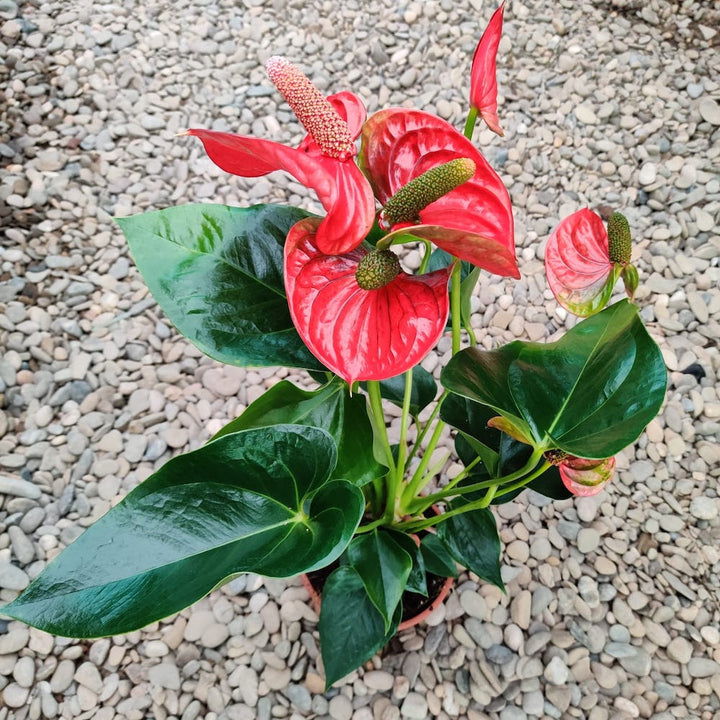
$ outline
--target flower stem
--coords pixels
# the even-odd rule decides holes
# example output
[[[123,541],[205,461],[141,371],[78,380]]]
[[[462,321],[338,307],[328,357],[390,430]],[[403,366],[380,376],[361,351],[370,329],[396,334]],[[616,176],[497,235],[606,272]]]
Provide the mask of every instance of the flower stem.
[[[432,246],[430,241],[422,239],[421,242],[424,244],[425,250],[421,264],[418,270],[418,276],[426,273],[428,267],[432,252]]]
[[[538,468],[538,463],[542,455],[542,450],[536,449],[525,466],[519,470],[506,476],[490,481],[486,481],[452,491],[446,494],[441,492],[422,498],[424,507],[414,512],[421,512],[436,502],[457,495],[487,488],[488,492],[478,500],[448,511],[440,516],[430,519],[410,520],[400,524],[395,527],[405,532],[415,532],[435,525],[451,517],[473,510],[487,507],[495,497],[499,497],[524,486],[543,473],[550,467],[550,462],[544,461]],[[500,488],[513,480],[519,480],[508,486]]]
[[[405,383],[399,441],[397,463],[394,475],[391,479],[391,485],[388,491],[388,495],[385,513],[385,518],[391,521],[394,518],[395,510],[399,500],[398,495],[402,486],[405,469],[407,450],[406,444],[407,438],[407,432],[410,416],[410,408],[412,393],[412,369],[405,372]]]
[[[478,115],[478,109],[472,106],[469,112],[464,130],[465,137],[471,140]]]
[[[380,442],[384,451],[390,473],[394,473],[396,469],[395,462],[389,442],[382,404],[379,381],[367,381],[367,387],[373,422],[375,426],[375,436]]]
[[[409,483],[403,493],[403,500],[402,505],[404,510],[405,503],[412,500],[424,486],[425,477],[425,473],[430,462],[432,454],[436,447],[445,425],[444,421],[438,421],[421,461],[414,473]]]
[[[462,325],[461,318],[461,280],[462,264],[456,260],[452,273],[451,280],[451,310],[452,332],[452,354],[455,355],[460,350],[461,338],[461,329]]]
[[[417,453],[421,446],[421,444],[433,422],[437,416],[444,400],[449,395],[449,391],[445,390],[436,403],[428,419],[417,436],[415,443],[407,460],[408,465]]]

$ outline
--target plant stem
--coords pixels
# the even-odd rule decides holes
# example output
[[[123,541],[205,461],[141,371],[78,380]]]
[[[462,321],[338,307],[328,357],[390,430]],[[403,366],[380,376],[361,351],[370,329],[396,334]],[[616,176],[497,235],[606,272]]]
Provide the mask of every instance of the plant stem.
[[[421,461],[404,491],[403,496],[403,509],[406,502],[410,501],[422,489],[426,471],[445,425],[444,421],[438,421]]]
[[[429,417],[417,437],[414,445],[408,458],[407,463],[409,464],[419,450],[424,439],[432,423],[439,413],[442,403],[449,394],[449,390],[445,390],[438,400]]]
[[[470,111],[469,111],[464,130],[465,137],[471,140],[478,115],[478,111],[477,108],[471,107]]]
[[[461,329],[462,325],[461,318],[461,278],[462,266],[460,262],[456,261],[452,272],[451,281],[451,310],[452,332],[452,354],[455,355],[460,350],[461,338]]]
[[[430,241],[422,239],[421,242],[425,245],[425,250],[421,264],[417,272],[418,276],[424,274],[427,270],[431,256],[432,252],[432,246]]]
[[[405,383],[401,421],[397,463],[394,475],[391,478],[385,511],[385,518],[391,522],[394,517],[396,508],[399,499],[398,496],[404,476],[407,452],[406,442],[407,438],[407,432],[410,416],[410,408],[412,393],[412,369],[405,371]]]
[[[379,381],[367,381],[367,389],[375,427],[376,431],[375,435],[379,440],[385,453],[388,467],[391,474],[396,470],[395,462],[389,442],[382,404]]]
[[[356,535],[365,533],[370,532],[375,529],[381,525],[385,522],[384,516],[366,525],[362,525],[356,529],[355,534]]]
[[[473,510],[487,507],[494,497],[499,497],[522,487],[540,475],[548,469],[550,463],[545,461],[537,468],[538,462],[542,456],[542,450],[536,449],[524,467],[515,472],[491,482],[487,481],[453,491],[450,495],[456,495],[472,491],[488,488],[488,492],[479,500],[471,502],[442,514],[441,516],[429,519],[411,520],[399,524],[395,528],[406,532],[415,532],[435,525],[451,517]],[[444,499],[442,491],[433,495],[423,498],[426,508],[438,501]],[[522,477],[522,479],[500,490],[500,486]],[[531,471],[529,475],[521,477]]]

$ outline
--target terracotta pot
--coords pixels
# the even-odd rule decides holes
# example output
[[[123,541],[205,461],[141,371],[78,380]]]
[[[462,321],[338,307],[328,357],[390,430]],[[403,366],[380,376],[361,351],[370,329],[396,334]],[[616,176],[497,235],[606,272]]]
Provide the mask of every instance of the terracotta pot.
[[[428,605],[422,609],[419,613],[407,619],[402,621],[398,627],[398,632],[404,631],[421,623],[447,598],[456,578],[450,577],[445,579],[436,594],[435,598],[428,598]],[[321,604],[321,594],[306,574],[302,574],[301,579],[302,583],[309,593],[312,607],[319,616]]]

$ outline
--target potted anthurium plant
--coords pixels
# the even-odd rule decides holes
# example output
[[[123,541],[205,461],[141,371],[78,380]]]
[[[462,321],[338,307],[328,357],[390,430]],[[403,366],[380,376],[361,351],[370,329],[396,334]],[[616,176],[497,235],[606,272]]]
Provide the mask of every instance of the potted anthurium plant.
[[[518,279],[511,203],[505,186],[471,140],[478,116],[499,135],[495,62],[502,25],[502,5],[481,38],[472,63],[471,108],[463,135],[441,118],[420,110],[393,107],[366,117],[362,100],[348,91],[324,97],[298,69],[279,56],[268,60],[267,72],[309,133],[298,147],[222,132],[190,130],[220,169],[249,178],[283,169],[316,193],[326,211],[322,218],[295,207],[263,204],[245,208],[195,203],[118,219],[139,269],[161,307],[179,331],[216,361],[243,366],[283,366],[310,371],[318,387],[308,390],[286,381],[277,383],[201,448],[169,460],[59,555],[25,591],[1,612],[58,635],[88,637],[125,633],[179,611],[240,572],[287,578],[304,572],[322,593],[318,630],[328,686],[356,668],[387,643],[409,614],[430,606],[460,565],[502,589],[500,542],[492,506],[510,500],[528,487],[555,499],[597,493],[614,473],[614,455],[636,440],[664,400],[666,374],[661,354],[628,298],[606,307],[620,276],[631,298],[637,285],[627,221],[616,212],[607,223],[587,208],[563,220],[546,243],[548,282],[561,305],[584,318],[557,341],[543,344],[519,341],[491,350],[478,349],[470,322],[470,297],[483,271]],[[449,427],[462,470],[450,479],[433,462],[433,452]],[[437,380],[419,365],[447,330],[452,339],[452,356]],[[405,271],[397,247],[410,242],[425,251],[418,271]],[[384,401],[400,406],[400,438],[389,440]]]

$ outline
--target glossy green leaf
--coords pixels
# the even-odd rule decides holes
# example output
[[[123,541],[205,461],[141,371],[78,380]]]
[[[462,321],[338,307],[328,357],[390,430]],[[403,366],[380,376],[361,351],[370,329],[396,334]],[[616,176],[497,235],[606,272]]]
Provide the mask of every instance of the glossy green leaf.
[[[326,688],[356,669],[383,647],[395,633],[399,623],[402,610],[399,606],[388,631],[382,617],[368,596],[363,581],[354,568],[345,565],[334,571],[328,578],[323,589],[319,624],[320,644],[326,679]]]
[[[471,300],[475,287],[480,276],[480,267],[474,267],[466,278],[461,281],[460,306],[460,311],[462,326],[474,338],[471,322]]]
[[[138,268],[154,297],[177,329],[203,352],[219,361],[238,366],[259,366],[278,365],[322,370],[322,365],[305,346],[292,323],[285,293],[283,277],[283,247],[288,230],[298,221],[308,216],[307,212],[292,207],[265,205],[241,208],[207,204],[189,204],[117,219],[125,235]]]
[[[442,373],[442,383],[451,391],[490,406],[517,426],[541,448],[559,448],[571,454],[588,458],[605,458],[615,454],[636,440],[646,425],[656,416],[665,396],[666,372],[661,353],[640,320],[637,307],[624,300],[577,324],[560,341],[545,344],[514,342],[495,351],[482,351],[469,347],[452,358]]]
[[[450,394],[444,400],[440,410],[440,416],[443,421],[456,428],[462,433],[464,442],[471,447],[475,455],[479,455],[483,463],[491,475],[495,477],[498,464],[498,450],[500,442],[501,432],[487,425],[488,421],[497,413],[479,402],[458,395]]]
[[[361,578],[368,596],[382,617],[387,631],[390,627],[393,617],[402,597],[412,566],[411,556],[387,533],[376,530],[356,536],[349,545],[345,554],[349,564],[353,567]]]
[[[306,391],[285,380],[276,384],[250,405],[240,416],[223,427],[215,437],[245,429],[288,423],[319,427],[326,431],[333,437],[338,449],[338,461],[334,474],[335,479],[345,479],[360,487],[386,473],[387,469],[375,460],[373,452],[373,431],[367,411],[365,398],[358,394],[351,396],[346,383],[339,378],[335,379],[315,391]]]
[[[438,525],[438,536],[448,548],[454,559],[480,577],[504,590],[504,586],[500,572],[500,543],[495,518],[490,508],[481,508],[463,513],[449,518]],[[462,507],[467,501],[461,498],[457,498],[449,502],[448,507],[452,510]]]
[[[383,530],[411,557],[412,562],[412,566],[406,582],[406,590],[427,597],[428,593],[426,577],[426,570],[424,560],[419,546],[411,536],[404,533],[390,530]]]
[[[438,535],[432,533],[428,533],[422,538],[420,547],[427,572],[442,577],[458,577],[456,563],[447,546]]]
[[[362,492],[349,482],[330,480],[336,460],[336,447],[331,437],[322,429],[287,425],[228,434],[190,453],[173,458],[101,518],[56,558],[19,598],[1,610],[5,614],[55,634],[74,637],[91,637],[129,632],[181,610],[230,577],[243,571],[284,578],[325,566],[342,554],[360,521],[364,507]]]

